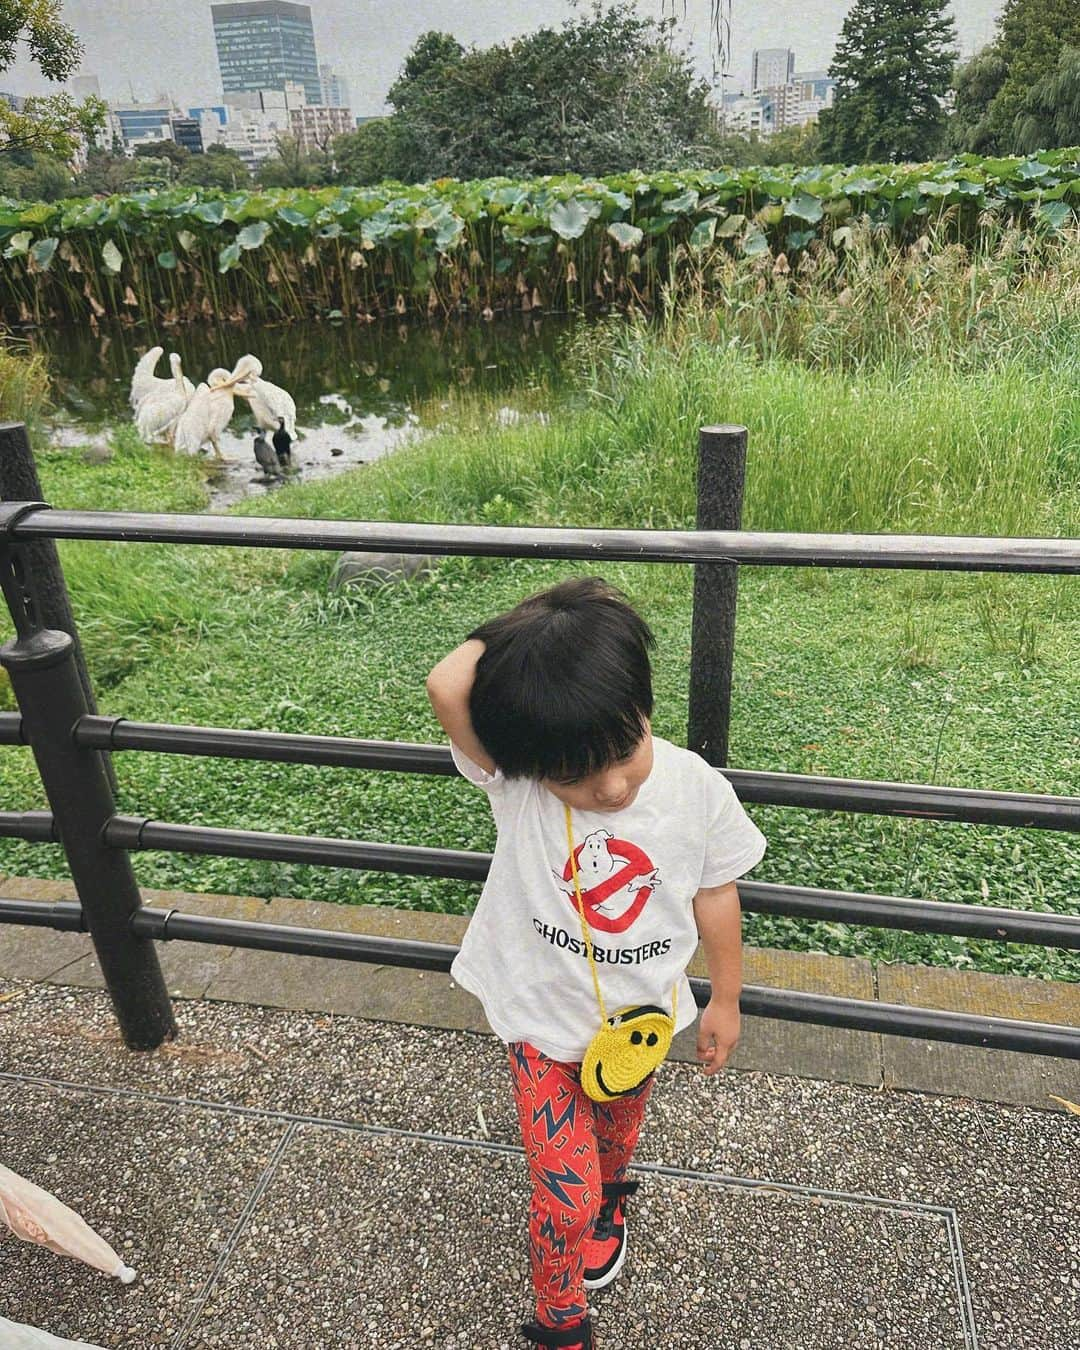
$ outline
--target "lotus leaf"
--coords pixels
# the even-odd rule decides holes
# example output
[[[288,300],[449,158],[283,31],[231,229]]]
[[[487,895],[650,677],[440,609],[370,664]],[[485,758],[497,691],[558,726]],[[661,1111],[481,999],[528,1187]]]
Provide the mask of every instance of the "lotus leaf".
[[[220,200],[200,201],[193,209],[191,214],[208,224],[220,225],[224,219],[225,211],[225,204]]]
[[[584,204],[575,196],[566,201],[558,203],[552,208],[549,219],[550,227],[563,239],[575,239],[581,237],[594,215],[588,209],[589,204]]]
[[[816,230],[793,230],[787,235],[786,246],[789,251],[797,251],[806,247],[817,235]]]
[[[1023,179],[1031,179],[1043,177],[1050,172],[1051,166],[1036,160],[1029,160],[1015,167],[1014,176]]]
[[[717,220],[715,216],[711,216],[696,225],[689,238],[689,245],[692,249],[700,250],[712,244],[716,232]]]
[[[30,254],[37,266],[44,270],[48,270],[60,241],[55,237],[47,237],[36,242],[30,250]]]
[[[1041,202],[1036,208],[1036,215],[1039,220],[1048,225],[1054,230],[1059,230],[1072,217],[1072,210],[1070,206],[1062,201]]]
[[[784,212],[785,215],[797,218],[810,223],[815,223],[821,220],[823,213],[823,204],[819,198],[805,194],[801,194],[788,202]]]
[[[435,236],[435,246],[441,252],[446,252],[452,244],[460,243],[465,230],[465,221],[453,213],[448,213],[439,221]]]
[[[271,232],[271,225],[266,220],[259,220],[244,227],[238,234],[235,241],[241,249],[252,250],[260,247]]]
[[[636,248],[643,238],[643,229],[624,221],[616,221],[609,224],[606,232],[617,241],[621,250]]]
[[[672,214],[684,214],[694,210],[699,199],[699,193],[693,189],[689,189],[678,196],[666,200],[661,203],[661,209],[665,212]]]

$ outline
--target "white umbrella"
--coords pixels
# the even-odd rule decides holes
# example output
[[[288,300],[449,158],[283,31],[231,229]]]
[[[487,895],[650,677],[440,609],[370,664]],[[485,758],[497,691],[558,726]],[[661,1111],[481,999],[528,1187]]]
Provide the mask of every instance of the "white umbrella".
[[[134,1281],[136,1272],[124,1264],[112,1247],[77,1214],[51,1194],[0,1164],[0,1217],[17,1237],[46,1247],[59,1254],[72,1256],[126,1283]]]
[[[60,1338],[33,1327],[12,1322],[0,1317],[0,1344],[7,1350],[104,1350],[104,1347],[83,1342]]]

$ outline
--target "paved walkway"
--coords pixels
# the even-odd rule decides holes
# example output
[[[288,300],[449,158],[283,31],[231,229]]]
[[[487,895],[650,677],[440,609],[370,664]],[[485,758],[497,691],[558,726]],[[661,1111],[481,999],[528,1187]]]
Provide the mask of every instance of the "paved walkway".
[[[0,1315],[105,1346],[306,1350],[430,1346],[445,1350],[524,1350],[515,1325],[531,1314],[524,1231],[528,1188],[501,1045],[476,1024],[475,1004],[440,975],[175,942],[160,948],[182,1035],[149,1056],[124,1050],[85,935],[0,927],[0,1080],[4,1094],[2,1160],[78,1208],[140,1273],[129,1287],[10,1237],[0,1238]],[[731,1067],[710,1081],[697,1070],[686,1034],[652,1098],[636,1166],[640,1180],[626,1269],[613,1287],[593,1296],[600,1350],[952,1350],[1073,1350],[1080,1324],[1080,1228],[1076,1221],[1080,1123],[1047,1094],[1080,1101],[1080,1064],[749,1018]],[[876,972],[877,997],[1080,1025],[1080,990],[889,967]],[[299,902],[145,894],[153,905],[455,942],[461,920]],[[875,975],[864,962],[748,951],[746,980],[875,997]],[[5,880],[2,894],[67,899],[65,886]]]

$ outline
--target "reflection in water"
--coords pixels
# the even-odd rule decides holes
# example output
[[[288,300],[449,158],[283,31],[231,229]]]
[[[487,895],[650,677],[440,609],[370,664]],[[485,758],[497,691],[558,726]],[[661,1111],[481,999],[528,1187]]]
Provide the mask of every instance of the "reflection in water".
[[[128,399],[131,375],[138,358],[154,344],[165,348],[157,374],[166,378],[168,353],[179,352],[185,372],[197,384],[214,367],[232,368],[240,356],[250,351],[262,359],[264,377],[287,389],[296,401],[299,438],[292,451],[301,480],[322,477],[384,455],[417,429],[413,406],[462,384],[495,394],[540,381],[555,389],[559,379],[557,344],[571,319],[525,315],[484,324],[471,320],[440,327],[417,323],[302,323],[280,326],[161,330],[115,327],[95,335],[82,325],[38,332],[32,341],[49,359],[55,408],[51,440],[58,447],[103,442],[108,429],[132,420]],[[212,511],[240,497],[282,487],[281,481],[266,480],[253,456],[254,421],[247,403],[238,397],[232,421],[221,442],[225,464],[210,482]]]

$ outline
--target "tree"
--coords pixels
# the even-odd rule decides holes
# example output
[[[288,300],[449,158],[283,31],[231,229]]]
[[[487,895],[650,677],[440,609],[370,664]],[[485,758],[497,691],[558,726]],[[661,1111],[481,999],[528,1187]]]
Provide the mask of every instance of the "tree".
[[[998,151],[998,135],[989,114],[990,106],[1007,78],[1006,64],[997,49],[991,46],[985,48],[964,65],[957,68],[954,78],[954,110],[948,124],[948,143],[950,150],[992,155]]]
[[[844,21],[829,74],[837,80],[835,106],[820,113],[821,154],[827,160],[845,163],[928,159],[937,151],[943,140],[945,117],[941,101],[949,89],[956,56],[954,22],[947,12],[948,0],[856,0]]]
[[[72,196],[74,191],[73,176],[67,164],[49,156],[29,151],[22,151],[0,156],[0,196],[6,196],[25,201],[54,201]]]
[[[19,112],[0,100],[0,154],[8,154],[21,149],[38,150],[59,159],[70,159],[81,139],[91,140],[105,122],[107,107],[100,99],[92,97],[79,104],[67,94],[28,97]],[[0,0],[0,73],[14,62],[19,42],[26,42],[32,59],[46,79],[57,82],[67,79],[78,67],[83,50],[73,31],[59,21],[60,0]]]
[[[136,146],[133,153],[135,157],[150,157],[168,160],[175,169],[180,170],[191,157],[191,152],[185,147],[170,139],[163,139],[159,141],[147,142]]]
[[[1006,0],[993,44],[968,63],[957,75],[957,108],[950,131],[950,141],[956,148],[984,153],[1026,153],[1035,140],[1060,145],[1076,142],[1075,132],[1061,139],[1054,126],[1070,126],[1066,110],[1064,123],[1057,121],[1051,109],[1057,106],[1052,100],[1069,99],[1067,70],[1063,77],[1060,63],[1065,48],[1080,48],[1080,6],[1073,0]],[[1035,89],[1040,89],[1036,106],[1031,102]]]
[[[1001,149],[1011,150],[1017,122],[1031,89],[1054,71],[1063,48],[1067,46],[1080,47],[1080,7],[1075,0],[1007,0],[999,21],[995,45],[1008,73],[989,110],[989,117],[1003,143]]]
[[[1014,123],[1014,148],[1021,153],[1029,154],[1039,150],[1080,144],[1080,47],[1064,47],[1061,52],[1057,67],[1032,86]]]
[[[256,179],[262,187],[305,187],[320,186],[326,183],[329,177],[329,161],[326,152],[313,155],[304,151],[296,137],[281,135],[276,138],[277,154],[263,161],[256,170]]]
[[[94,145],[88,152],[86,165],[78,175],[75,184],[75,195],[110,195],[124,192],[141,171],[140,165],[132,158],[104,150]]]
[[[212,188],[230,191],[250,186],[251,178],[247,167],[237,152],[217,144],[211,144],[205,154],[190,156],[181,169],[177,180],[179,184]]]
[[[370,185],[394,178],[402,161],[407,153],[399,143],[401,133],[399,121],[390,117],[379,117],[364,123],[355,132],[345,133],[335,138],[331,146],[339,181],[356,185]]]
[[[757,152],[751,163],[773,166],[788,164],[799,166],[808,166],[820,163],[822,159],[820,130],[816,122],[811,121],[803,125],[790,126],[761,139],[757,144]]]
[[[394,111],[379,148],[391,151],[390,175],[408,182],[446,175],[467,178],[501,175],[523,176],[571,171],[594,175],[641,167],[677,166],[708,140],[712,119],[706,100],[708,87],[696,78],[688,58],[670,47],[670,24],[641,19],[630,3],[617,3],[606,9],[597,1],[588,12],[568,20],[561,29],[542,28],[506,45],[466,51],[450,35],[426,32],[415,45],[389,95]],[[358,148],[372,150],[374,132]]]

